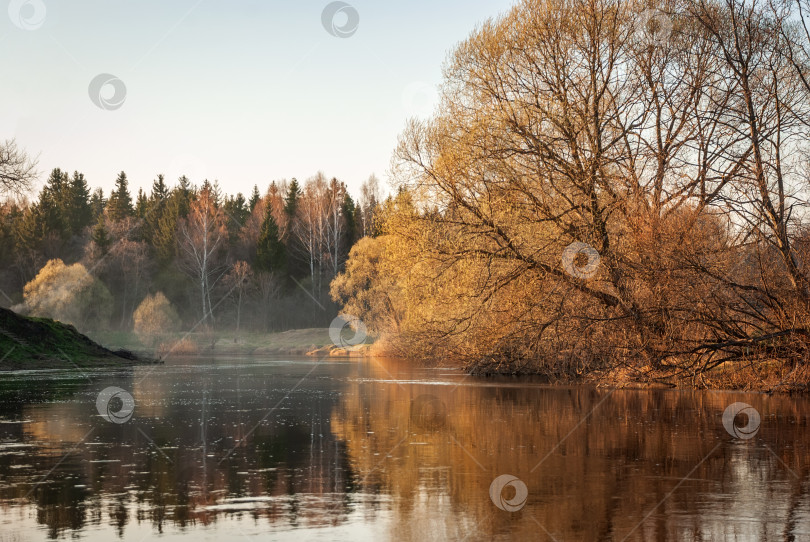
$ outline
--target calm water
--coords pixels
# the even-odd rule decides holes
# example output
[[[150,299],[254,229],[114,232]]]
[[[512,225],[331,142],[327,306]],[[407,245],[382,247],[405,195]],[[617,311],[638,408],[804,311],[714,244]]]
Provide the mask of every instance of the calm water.
[[[381,361],[348,362],[307,360],[277,361],[219,359],[176,361],[157,367],[83,373],[76,370],[0,375],[0,542],[22,542],[51,539],[112,540],[445,540],[810,540],[810,400],[735,393],[600,390],[582,387],[556,388],[528,382],[467,378],[449,369],[416,369]],[[725,408],[736,402],[749,403],[761,416],[754,438],[735,438],[721,423]],[[132,394],[134,410],[130,413],[126,395],[98,394],[111,386]],[[500,475],[507,485],[491,499],[490,486]]]

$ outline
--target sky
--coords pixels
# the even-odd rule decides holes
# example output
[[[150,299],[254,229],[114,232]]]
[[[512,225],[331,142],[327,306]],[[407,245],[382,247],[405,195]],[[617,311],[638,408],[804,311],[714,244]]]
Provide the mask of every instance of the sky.
[[[271,180],[296,177],[301,181],[320,171],[345,181],[353,193],[372,172],[385,182],[398,136],[410,116],[427,117],[434,105],[443,63],[456,44],[467,37],[476,25],[509,9],[515,0],[419,0],[404,2],[357,0],[334,5],[328,0],[269,1],[251,0],[3,0],[8,12],[0,11],[0,139],[15,138],[19,145],[38,158],[41,183],[53,167],[84,172],[91,186],[100,186],[108,193],[119,171],[126,171],[133,194],[139,187],[148,188],[159,172],[173,184],[182,173],[198,185],[203,179],[218,180],[224,191],[249,193],[255,183],[263,191]]]

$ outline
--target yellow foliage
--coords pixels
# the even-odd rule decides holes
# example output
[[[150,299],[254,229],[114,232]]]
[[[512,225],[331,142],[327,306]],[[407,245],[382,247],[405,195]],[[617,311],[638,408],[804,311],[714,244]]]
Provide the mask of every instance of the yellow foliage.
[[[145,298],[135,311],[133,316],[135,333],[140,337],[143,342],[155,342],[164,334],[173,332],[178,330],[180,326],[180,320],[177,312],[162,292],[158,292]]]
[[[762,35],[776,36],[754,16],[734,31],[753,31],[740,60],[727,56],[727,36],[710,25],[729,23],[722,11],[707,10],[700,19],[674,8],[668,11],[674,31],[662,54],[640,23],[641,2],[522,0],[505,16],[483,24],[452,54],[446,66],[440,104],[432,120],[410,122],[399,140],[393,171],[400,192],[380,209],[382,237],[359,243],[332,289],[332,297],[377,333],[391,332],[387,342],[412,358],[461,359],[480,372],[538,372],[568,378],[624,367],[638,380],[701,373],[724,361],[777,358],[794,364],[807,358],[810,282],[803,270],[800,232],[790,224],[789,193],[806,180],[782,169],[780,143],[756,135],[759,126],[781,116],[783,103],[808,94],[787,77],[778,100],[767,78],[782,78],[793,68]],[[739,68],[760,54],[777,60],[763,74],[749,111],[761,108],[763,119],[751,119],[720,103],[737,103]],[[807,120],[792,118],[777,129],[806,141]],[[737,145],[762,147],[767,166],[750,163],[756,152],[741,152]],[[704,160],[696,160],[695,141],[705,141]],[[755,134],[746,143],[729,134]],[[707,70],[706,58],[719,59]]]
[[[90,274],[82,264],[78,263],[68,266],[60,259],[54,259],[47,262],[34,279],[24,286],[24,310],[35,316],[50,318],[82,328],[101,329],[108,325],[112,309],[112,298],[106,286]]]

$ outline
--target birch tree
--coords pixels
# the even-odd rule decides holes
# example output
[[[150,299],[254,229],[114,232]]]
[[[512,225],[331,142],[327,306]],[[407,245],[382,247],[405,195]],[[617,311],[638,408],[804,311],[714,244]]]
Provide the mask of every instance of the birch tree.
[[[332,178],[325,196],[326,215],[325,220],[326,227],[325,244],[325,250],[329,256],[330,274],[330,281],[336,277],[345,259],[343,238],[346,234],[346,220],[342,212],[346,189],[345,184],[338,182],[337,178]]]
[[[297,204],[295,219],[293,223],[293,232],[298,242],[295,246],[300,246],[304,257],[308,264],[311,281],[311,294],[319,299],[321,290],[321,280],[325,257],[328,258],[328,252],[326,252],[327,228],[326,196],[327,186],[323,173],[319,172],[316,176],[306,181],[302,194]]]
[[[371,236],[375,234],[375,214],[382,197],[378,178],[373,173],[361,186],[361,190],[359,202],[361,210],[362,232],[362,236]]]
[[[213,306],[210,293],[227,268],[223,262],[223,254],[226,248],[228,236],[223,213],[215,204],[215,200],[210,188],[204,187],[197,196],[196,200],[192,202],[188,216],[180,221],[178,241],[180,267],[195,280],[197,285],[203,324],[214,323]]]

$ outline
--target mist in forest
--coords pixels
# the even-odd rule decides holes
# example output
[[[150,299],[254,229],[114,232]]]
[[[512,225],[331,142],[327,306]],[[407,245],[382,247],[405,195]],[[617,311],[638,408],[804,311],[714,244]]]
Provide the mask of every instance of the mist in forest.
[[[9,198],[0,208],[3,219],[0,244],[6,257],[0,270],[0,286],[16,312],[52,318],[74,325],[82,332],[135,331],[149,344],[151,337],[171,331],[200,331],[264,333],[299,328],[327,327],[339,310],[328,294],[329,283],[341,271],[352,246],[363,237],[376,235],[375,218],[383,196],[379,180],[372,175],[353,198],[343,182],[319,173],[301,182],[296,179],[274,181],[248,195],[224,193],[217,182],[202,181],[198,186],[185,177],[170,185],[161,174],[156,176],[151,191],[131,194],[126,174],[121,172],[110,189],[91,188],[81,172],[70,173],[54,168],[36,199]]]
[[[81,172],[53,169],[40,193],[29,199],[20,188],[33,178],[33,164],[13,140],[5,143],[5,159],[21,181],[2,207],[0,286],[7,304],[26,314],[56,317],[87,331],[135,332],[147,344],[163,332],[256,333],[328,326],[340,311],[363,323],[380,352],[416,360],[452,360],[477,373],[542,374],[557,381],[591,377],[608,382],[663,382],[714,387],[806,387],[810,346],[810,278],[804,263],[810,256],[807,215],[810,153],[810,37],[801,15],[804,3],[670,1],[653,8],[640,2],[525,0],[476,28],[446,59],[436,108],[431,115],[406,121],[393,154],[387,198],[373,175],[352,195],[342,180],[319,173],[306,179],[278,179],[245,194],[224,191],[217,180],[155,177],[151,189],[132,192],[123,170],[110,186],[92,188]]]

